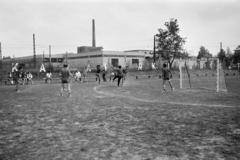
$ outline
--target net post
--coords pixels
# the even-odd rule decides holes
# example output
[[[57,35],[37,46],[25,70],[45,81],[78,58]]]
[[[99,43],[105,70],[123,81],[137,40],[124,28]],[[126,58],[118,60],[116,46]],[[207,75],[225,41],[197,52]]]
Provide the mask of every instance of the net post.
[[[182,79],[183,81],[182,76],[182,62],[180,58],[179,68],[180,78],[179,76],[180,80],[180,89],[184,88],[183,87]]]

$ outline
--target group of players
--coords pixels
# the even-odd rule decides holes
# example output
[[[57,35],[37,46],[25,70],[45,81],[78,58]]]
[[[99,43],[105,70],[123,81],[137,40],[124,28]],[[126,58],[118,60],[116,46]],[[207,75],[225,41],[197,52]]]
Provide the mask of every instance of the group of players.
[[[75,74],[71,74],[68,64],[64,64],[62,69],[61,70],[59,75],[61,79],[61,84],[60,96],[63,96],[64,91],[67,91],[69,98],[71,95],[71,88],[70,83],[72,78],[74,77],[76,81],[80,81],[84,82],[86,80],[88,69],[85,67],[82,73],[82,75],[80,71],[75,72]],[[17,92],[19,89],[19,84],[32,84],[32,80],[33,76],[30,72],[24,72],[22,66],[19,66],[18,69],[13,72],[9,74],[9,78],[12,77],[13,82],[11,83],[15,84],[16,88],[15,88]],[[128,67],[122,68],[121,66],[117,66],[119,67],[111,68],[110,73],[110,81],[115,81],[113,80],[117,79],[117,87],[122,86],[126,78],[128,70]],[[174,89],[171,82],[172,74],[167,66],[167,64],[163,64],[162,72],[163,84],[163,90],[165,93],[166,89],[166,82],[168,82],[172,90],[174,90]],[[107,71],[99,65],[97,65],[96,68],[96,81],[100,84],[101,80],[101,76],[103,81],[103,82],[107,82],[106,77]],[[46,83],[49,79],[50,81],[52,80],[51,76],[52,76],[51,72],[47,72],[45,81]]]
[[[22,66],[18,66],[18,69],[14,70],[13,71],[8,73],[8,81],[9,81],[11,85],[15,85],[16,86],[15,90],[18,91],[19,87],[19,84],[25,85],[28,84],[33,84],[33,80],[32,82],[33,77],[32,73],[28,71],[29,72],[24,71]]]
[[[61,81],[61,86],[60,97],[61,95],[62,97],[65,90],[70,98],[71,94],[71,87],[70,85],[71,77],[73,77],[73,76],[69,69],[67,64],[65,64],[64,63],[63,68],[60,73]],[[110,78],[110,82],[112,80],[113,82],[116,78],[118,80],[117,83],[118,88],[120,86],[120,82],[122,82],[121,86],[122,85],[123,85],[124,80],[126,79],[127,71],[128,67],[127,67],[124,69],[123,70],[121,66],[116,67],[118,68],[113,68],[111,72]],[[101,79],[102,76],[103,81],[106,82],[106,73],[107,73],[105,69],[102,69],[100,65],[97,65],[96,70],[96,80],[100,85]],[[75,80],[77,81],[81,81],[81,73],[80,71],[76,71],[74,76]],[[85,68],[83,72],[83,82],[84,82],[87,76],[87,69]]]

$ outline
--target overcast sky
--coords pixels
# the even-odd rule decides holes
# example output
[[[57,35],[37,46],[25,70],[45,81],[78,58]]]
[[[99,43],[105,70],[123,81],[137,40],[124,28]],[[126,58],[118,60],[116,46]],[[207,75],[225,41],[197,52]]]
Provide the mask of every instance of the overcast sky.
[[[118,51],[136,49],[153,49],[153,35],[157,33],[158,28],[164,28],[164,23],[171,18],[177,18],[179,23],[181,36],[188,38],[184,48],[192,55],[197,55],[201,45],[205,46],[214,56],[219,50],[219,43],[223,42],[223,48],[229,47],[233,51],[240,43],[240,0],[135,0],[33,0],[0,0],[0,41],[2,44],[2,50],[3,56],[14,56],[16,57],[28,55],[32,55],[33,51],[32,42],[32,34],[35,33],[36,39],[36,48],[37,54],[48,53],[48,45],[52,45],[52,54],[65,53],[66,51],[71,52],[76,52],[78,46],[90,46],[92,37],[91,28],[92,19],[95,18],[96,30],[96,42],[97,46],[101,46],[106,50],[116,50]]]

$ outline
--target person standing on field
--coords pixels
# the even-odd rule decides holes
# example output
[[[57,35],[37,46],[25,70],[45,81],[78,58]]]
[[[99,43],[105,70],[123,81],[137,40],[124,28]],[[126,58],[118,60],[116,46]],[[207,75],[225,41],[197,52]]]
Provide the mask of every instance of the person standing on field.
[[[70,78],[72,75],[68,67],[68,64],[64,64],[60,74],[61,78],[61,85],[60,96],[63,96],[63,91],[65,91],[65,87],[67,87],[68,97],[72,96],[71,95],[71,89],[70,82]]]
[[[101,81],[100,77],[101,69],[100,65],[96,65],[98,66],[95,68],[97,68],[96,73],[96,81],[98,81],[99,85]]]
[[[168,69],[166,62],[165,64],[164,62],[162,71],[163,85],[163,91],[166,91],[166,82],[168,82],[170,86],[172,91],[174,90],[174,89],[171,82],[172,74],[169,68]]]

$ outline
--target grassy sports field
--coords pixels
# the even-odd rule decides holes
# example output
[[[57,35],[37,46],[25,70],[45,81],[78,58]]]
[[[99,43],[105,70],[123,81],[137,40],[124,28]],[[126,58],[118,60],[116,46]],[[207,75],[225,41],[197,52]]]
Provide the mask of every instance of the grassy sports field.
[[[83,83],[72,82],[72,97],[68,98],[58,96],[60,88],[60,84],[37,84],[21,87],[21,91],[16,93],[13,86],[0,86],[0,160],[43,160],[64,159],[95,160],[99,159],[104,160],[192,160],[200,159],[235,160],[240,159],[240,96],[238,88],[240,88],[239,79],[229,77],[230,82],[229,92],[217,93],[213,90],[201,89],[179,89],[179,82],[176,78],[173,82],[175,88],[174,92],[169,91],[165,93],[161,92],[162,84],[161,79],[155,78],[136,80],[134,76],[129,76],[123,87],[117,88],[116,83],[108,82],[99,85],[95,82]]]

